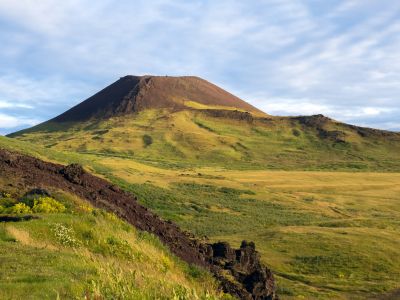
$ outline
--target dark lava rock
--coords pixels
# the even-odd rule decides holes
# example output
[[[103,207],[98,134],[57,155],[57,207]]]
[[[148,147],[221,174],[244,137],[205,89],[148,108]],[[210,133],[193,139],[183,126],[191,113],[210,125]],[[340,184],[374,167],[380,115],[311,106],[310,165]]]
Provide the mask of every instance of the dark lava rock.
[[[296,117],[292,118],[295,119],[299,120],[301,124],[307,125],[311,127],[319,128],[326,124],[327,122],[331,121],[331,119],[321,114],[317,114],[319,115],[305,116]]]
[[[229,244],[225,242],[219,242],[211,245],[213,250],[211,260],[213,264],[220,267],[236,280],[232,281],[225,276],[221,276],[218,278],[223,284],[225,291],[238,297],[241,299],[255,299],[260,300],[273,299],[277,299],[275,292],[275,282],[272,272],[261,264],[259,253],[255,249],[255,243],[243,241],[239,249],[235,250],[231,248]]]
[[[39,196],[43,196],[50,197],[51,195],[47,190],[39,188],[35,188],[31,190],[24,194],[24,197],[30,197]]]
[[[37,219],[40,217],[29,215],[25,215],[23,216],[0,216],[0,222],[13,222],[28,221],[33,219]]]
[[[212,244],[213,253],[213,257],[216,258],[223,258],[228,260],[229,261],[235,259],[235,251],[230,247],[229,243],[225,242],[217,242],[219,243]]]
[[[82,176],[85,172],[82,166],[78,164],[70,164],[61,170],[61,174],[63,174],[66,179],[71,182],[77,184],[82,184]]]
[[[252,114],[248,112],[244,112],[236,110],[232,110],[214,109],[201,109],[203,110],[198,110],[210,116],[218,118],[223,118],[234,119],[251,123],[255,120]]]

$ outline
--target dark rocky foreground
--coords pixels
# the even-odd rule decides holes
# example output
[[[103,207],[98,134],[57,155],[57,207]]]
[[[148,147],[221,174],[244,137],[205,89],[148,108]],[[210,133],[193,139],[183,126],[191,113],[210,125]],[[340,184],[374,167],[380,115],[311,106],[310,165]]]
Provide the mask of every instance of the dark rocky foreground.
[[[183,231],[175,224],[169,221],[165,221],[138,203],[137,198],[105,180],[87,173],[81,166],[74,164],[67,166],[45,162],[35,158],[0,149],[0,176],[16,178],[16,184],[21,191],[36,188],[54,187],[75,194],[80,197],[87,200],[95,206],[111,211],[139,229],[150,232],[158,236],[163,243],[168,246],[172,253],[189,263],[204,267],[210,270],[220,282],[222,289],[226,292],[241,299],[255,299],[259,300],[276,299],[274,278],[272,272],[266,267],[261,264],[259,255],[255,248],[254,243],[243,241],[239,249],[232,249],[228,243],[222,242],[212,244],[203,242],[197,239],[189,233]]]

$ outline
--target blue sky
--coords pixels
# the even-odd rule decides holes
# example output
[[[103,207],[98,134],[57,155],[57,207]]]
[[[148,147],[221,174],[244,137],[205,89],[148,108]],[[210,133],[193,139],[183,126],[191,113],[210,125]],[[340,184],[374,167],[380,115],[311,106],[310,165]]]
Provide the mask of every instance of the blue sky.
[[[217,84],[270,114],[281,115],[298,115],[322,113],[338,120],[354,124],[385,129],[400,130],[400,1],[386,0],[240,0],[110,1],[0,0],[0,134],[6,134],[48,119],[66,110],[126,74],[183,75],[197,75]]]

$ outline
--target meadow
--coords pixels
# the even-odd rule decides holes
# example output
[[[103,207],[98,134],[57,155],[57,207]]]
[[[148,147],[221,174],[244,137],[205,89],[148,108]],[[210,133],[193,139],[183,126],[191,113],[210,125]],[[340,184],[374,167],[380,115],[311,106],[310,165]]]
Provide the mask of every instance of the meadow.
[[[400,173],[323,172],[253,171],[214,170],[210,168],[190,170],[163,170],[124,160],[124,167],[117,167],[109,178],[138,196],[141,202],[166,218],[171,219],[200,236],[205,235],[212,240],[226,240],[237,246],[243,239],[255,241],[264,261],[273,269],[278,280],[279,294],[284,299],[363,299],[399,288],[400,272],[399,248],[400,210]],[[107,165],[117,165],[115,158],[103,161]]]

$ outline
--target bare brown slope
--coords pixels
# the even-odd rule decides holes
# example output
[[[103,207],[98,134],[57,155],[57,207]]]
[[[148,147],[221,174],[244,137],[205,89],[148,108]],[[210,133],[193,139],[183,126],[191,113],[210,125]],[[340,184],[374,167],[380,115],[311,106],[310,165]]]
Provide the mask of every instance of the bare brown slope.
[[[87,120],[93,118],[102,119],[120,115],[127,114],[146,109],[155,108],[166,108],[174,110],[178,110],[187,108],[183,102],[190,101],[206,105],[231,107],[259,114],[263,112],[244,101],[213,84],[200,78],[191,76],[177,77],[163,76],[125,76],[96,94],[62,114],[51,120],[57,122],[71,122]]]
[[[76,164],[65,166],[42,161],[32,157],[8,151],[0,148],[0,176],[15,179],[15,184],[21,191],[27,188],[41,188],[52,187],[72,193],[90,202],[95,206],[112,211],[139,229],[150,232],[158,236],[163,243],[177,256],[189,263],[208,268],[220,282],[223,289],[227,292],[241,299],[250,300],[271,300],[276,299],[274,278],[270,270],[261,264],[259,255],[255,248],[254,243],[248,243],[244,241],[239,249],[233,249],[226,243],[221,242],[212,244],[205,243],[200,241],[190,234],[181,230],[178,226],[171,222],[163,220],[137,202],[137,198],[123,191],[105,180],[92,175],[84,171],[80,166]]]

